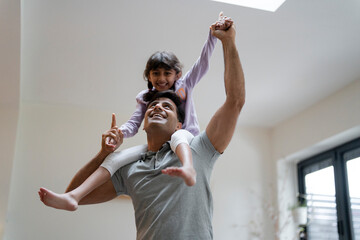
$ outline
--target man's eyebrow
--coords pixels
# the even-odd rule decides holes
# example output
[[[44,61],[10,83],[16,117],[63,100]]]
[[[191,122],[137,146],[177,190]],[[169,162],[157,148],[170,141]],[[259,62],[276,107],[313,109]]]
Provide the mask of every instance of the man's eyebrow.
[[[170,99],[167,99],[162,101],[163,104],[167,104],[169,105],[173,108],[177,107],[175,106],[177,105],[173,103]],[[147,108],[149,108],[150,106],[154,106],[153,105],[158,103],[161,102],[161,101],[157,99],[153,101],[148,104]]]
[[[150,106],[154,106],[153,105],[158,103],[160,101],[157,99],[153,101],[148,104],[147,107],[148,109]]]
[[[168,100],[164,101],[164,103],[170,105],[173,109],[175,107],[173,103],[170,101],[166,101]]]
[[[148,106],[148,107],[154,105],[152,104],[159,102],[157,101],[153,101],[149,103]]]

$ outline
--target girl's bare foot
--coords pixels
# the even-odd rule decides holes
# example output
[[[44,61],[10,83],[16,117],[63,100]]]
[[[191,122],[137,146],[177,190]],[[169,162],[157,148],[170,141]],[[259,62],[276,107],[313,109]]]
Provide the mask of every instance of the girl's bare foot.
[[[194,168],[192,167],[169,167],[161,171],[163,172],[161,173],[166,174],[172,176],[181,177],[188,186],[192,186],[195,185],[196,181],[196,172]]]
[[[47,206],[52,207],[57,209],[61,209],[71,211],[75,211],[78,207],[78,202],[69,194],[71,193],[58,194],[44,188],[40,188],[38,192],[41,201]]]

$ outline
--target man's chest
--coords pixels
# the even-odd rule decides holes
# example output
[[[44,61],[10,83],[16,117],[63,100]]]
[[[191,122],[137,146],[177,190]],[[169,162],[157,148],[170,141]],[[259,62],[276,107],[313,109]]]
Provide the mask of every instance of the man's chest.
[[[182,165],[176,156],[172,151],[169,151],[165,153],[159,153],[147,158],[138,161],[128,166],[127,169],[124,169],[123,174],[124,183],[129,193],[132,197],[145,198],[164,191],[169,186],[176,187],[172,185],[177,185],[183,181],[179,178],[175,178],[162,173],[163,169],[174,166],[179,167]]]

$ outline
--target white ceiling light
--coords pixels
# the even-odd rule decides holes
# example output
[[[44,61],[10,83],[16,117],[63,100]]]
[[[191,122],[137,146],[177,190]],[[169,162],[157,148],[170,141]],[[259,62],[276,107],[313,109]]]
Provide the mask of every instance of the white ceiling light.
[[[268,11],[274,12],[287,0],[211,0],[213,1],[226,3],[236,5],[252,8]]]

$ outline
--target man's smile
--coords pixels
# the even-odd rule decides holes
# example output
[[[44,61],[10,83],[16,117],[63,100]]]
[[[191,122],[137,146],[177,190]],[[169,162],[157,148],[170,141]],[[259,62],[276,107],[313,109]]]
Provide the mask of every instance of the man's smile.
[[[163,116],[165,115],[158,112],[153,112],[148,116],[151,118],[164,118],[167,116]]]

